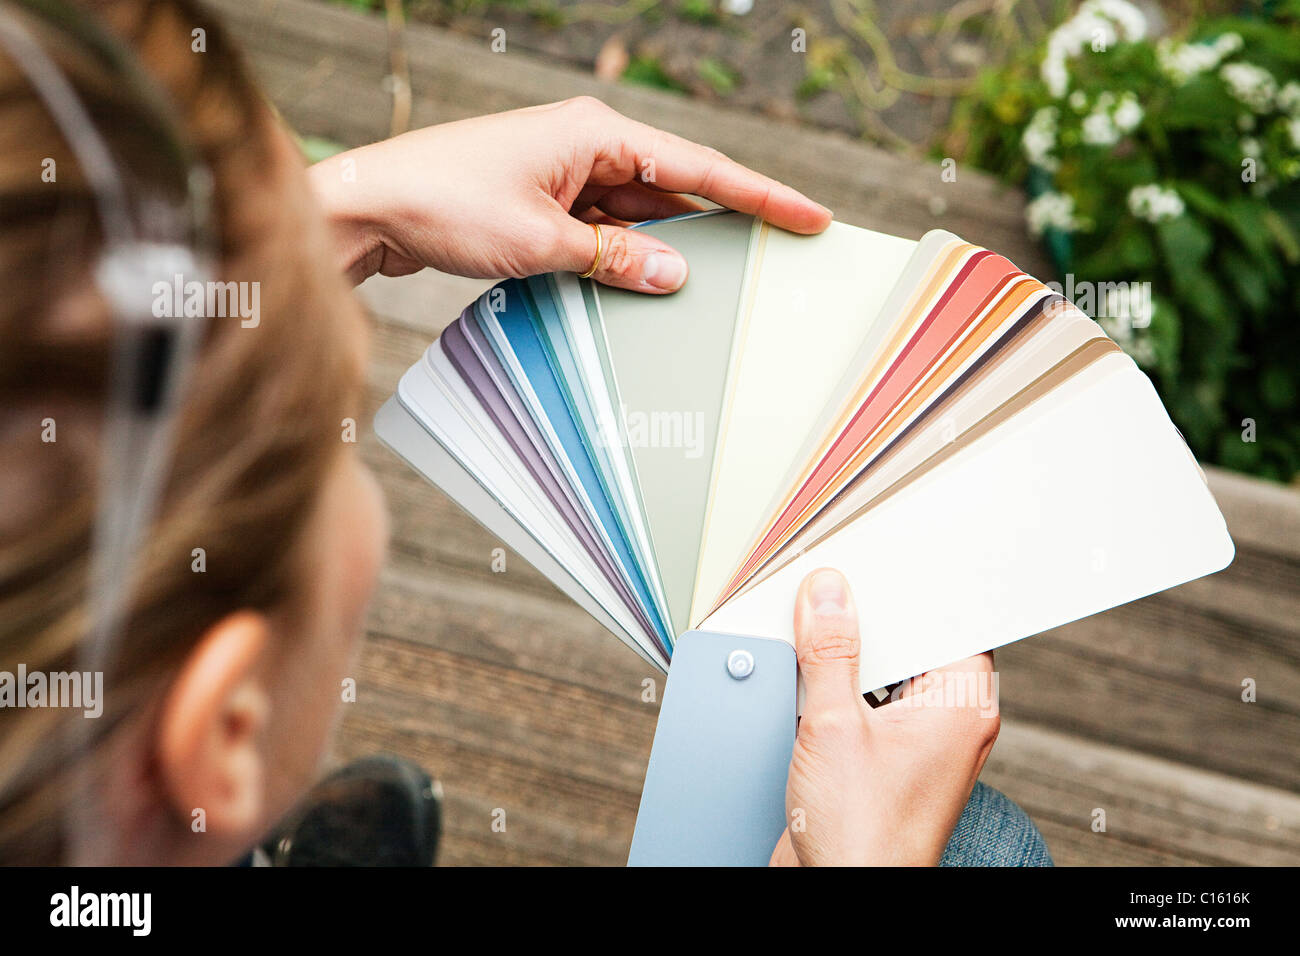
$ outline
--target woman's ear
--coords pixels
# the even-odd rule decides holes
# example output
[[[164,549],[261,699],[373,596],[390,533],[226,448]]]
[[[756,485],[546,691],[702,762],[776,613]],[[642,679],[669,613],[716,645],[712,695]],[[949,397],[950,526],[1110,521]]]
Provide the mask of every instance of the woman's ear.
[[[228,615],[209,628],[184,661],[165,698],[158,726],[156,753],[161,779],[172,810],[190,826],[202,818],[205,832],[218,839],[251,841],[259,835],[267,802],[265,784],[268,756],[265,747],[265,732],[271,701],[261,673],[272,630],[267,617],[257,612],[241,611]]]

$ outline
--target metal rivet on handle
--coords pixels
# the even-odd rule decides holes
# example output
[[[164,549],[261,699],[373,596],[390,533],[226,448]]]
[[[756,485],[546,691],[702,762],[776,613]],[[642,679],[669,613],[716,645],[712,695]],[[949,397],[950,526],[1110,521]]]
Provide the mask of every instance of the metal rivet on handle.
[[[730,653],[727,660],[727,670],[732,677],[737,680],[744,680],[753,673],[755,666],[754,656],[748,651],[737,649]]]

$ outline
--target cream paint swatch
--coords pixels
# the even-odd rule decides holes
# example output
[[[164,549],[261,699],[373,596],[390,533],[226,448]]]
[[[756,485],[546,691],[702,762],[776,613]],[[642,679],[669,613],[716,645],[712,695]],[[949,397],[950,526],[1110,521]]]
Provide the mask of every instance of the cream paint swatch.
[[[719,431],[712,486],[700,547],[701,560],[692,604],[691,625],[696,625],[709,608],[758,530],[766,507],[781,490],[781,482],[875,320],[918,243],[837,223],[818,236],[801,236],[760,223],[752,245],[750,271],[737,325],[731,377],[723,419]]]
[[[829,565],[845,572],[860,607],[870,609],[864,624],[860,685],[865,692],[1224,568],[1233,558],[1233,546],[1215,502],[1195,469],[1188,467],[1185,448],[1148,380],[1125,355],[1111,354],[1073,377],[1048,399],[1040,401],[710,616],[703,629],[793,641],[793,604],[799,583],[810,570]]]

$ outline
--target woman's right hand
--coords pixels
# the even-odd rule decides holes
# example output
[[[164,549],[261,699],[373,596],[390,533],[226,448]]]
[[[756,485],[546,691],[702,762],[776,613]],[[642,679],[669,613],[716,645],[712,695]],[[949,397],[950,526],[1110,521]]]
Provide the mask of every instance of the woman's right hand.
[[[787,826],[772,856],[771,865],[937,865],[997,736],[999,721],[992,653],[986,653],[930,672],[903,685],[888,704],[872,709],[863,699],[859,686],[860,641],[857,608],[847,582],[837,570],[819,569],[803,580],[796,600],[795,623],[798,659],[806,694],[789,773],[786,802]],[[967,694],[958,705],[944,691],[964,681]]]

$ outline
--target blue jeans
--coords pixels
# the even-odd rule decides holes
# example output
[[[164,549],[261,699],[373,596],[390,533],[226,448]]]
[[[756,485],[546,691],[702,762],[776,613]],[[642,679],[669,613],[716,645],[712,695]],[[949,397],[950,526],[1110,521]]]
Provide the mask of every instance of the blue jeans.
[[[941,858],[940,866],[1052,866],[1053,862],[1043,837],[1023,810],[999,791],[977,782]]]

